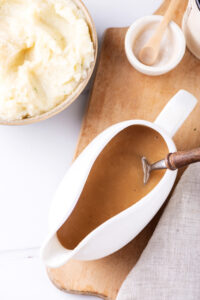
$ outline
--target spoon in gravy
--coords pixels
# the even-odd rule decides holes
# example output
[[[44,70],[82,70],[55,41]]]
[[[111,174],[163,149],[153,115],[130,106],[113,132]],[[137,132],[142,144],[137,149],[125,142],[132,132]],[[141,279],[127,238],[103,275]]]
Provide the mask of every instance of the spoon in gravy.
[[[175,170],[183,167],[193,163],[198,162],[200,161],[200,147],[198,148],[187,151],[180,151],[168,154],[165,159],[156,162],[152,164],[150,164],[146,158],[147,157],[142,157],[142,164],[143,168],[144,176],[143,180],[145,185],[148,181],[150,176],[151,171],[156,170],[164,169]]]

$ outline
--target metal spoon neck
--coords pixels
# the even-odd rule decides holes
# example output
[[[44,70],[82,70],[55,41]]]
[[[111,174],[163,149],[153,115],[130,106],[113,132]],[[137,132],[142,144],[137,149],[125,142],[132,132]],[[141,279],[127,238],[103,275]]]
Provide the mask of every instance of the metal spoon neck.
[[[152,170],[167,169],[166,163],[164,158],[163,160],[158,161],[151,165],[150,166],[151,171]]]

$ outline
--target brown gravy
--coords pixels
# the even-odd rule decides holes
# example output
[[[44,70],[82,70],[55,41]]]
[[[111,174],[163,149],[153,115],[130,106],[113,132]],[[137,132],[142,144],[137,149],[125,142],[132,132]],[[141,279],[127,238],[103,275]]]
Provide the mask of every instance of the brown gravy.
[[[154,162],[165,157],[168,151],[167,145],[162,137],[154,130],[144,126],[138,125],[136,126],[130,126],[121,132],[108,143],[95,162],[91,170],[83,190],[76,206],[68,219],[57,232],[58,238],[62,245],[68,249],[72,249],[76,247],[82,239],[102,223],[134,204],[147,194],[156,186],[163,176],[165,171],[158,171],[152,172],[149,182],[145,185],[143,183],[143,173],[141,159],[142,156],[146,156],[150,162]]]

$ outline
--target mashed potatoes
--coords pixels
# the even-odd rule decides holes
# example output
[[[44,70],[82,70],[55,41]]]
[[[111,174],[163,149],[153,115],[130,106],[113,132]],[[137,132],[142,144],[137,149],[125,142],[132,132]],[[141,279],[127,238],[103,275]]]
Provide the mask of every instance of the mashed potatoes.
[[[6,120],[22,119],[22,118],[35,116],[48,111],[60,103],[75,90],[78,85],[86,76],[91,64],[94,60],[94,50],[89,31],[88,26],[81,11],[77,7],[72,0],[0,0],[0,118]]]

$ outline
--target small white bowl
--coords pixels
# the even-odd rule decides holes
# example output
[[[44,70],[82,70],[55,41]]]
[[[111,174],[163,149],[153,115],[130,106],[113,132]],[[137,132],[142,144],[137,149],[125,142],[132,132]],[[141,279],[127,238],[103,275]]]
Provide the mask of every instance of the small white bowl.
[[[125,41],[125,51],[128,59],[131,65],[140,72],[149,75],[154,76],[164,74],[175,68],[179,63],[183,57],[185,52],[186,44],[184,34],[180,28],[175,22],[171,21],[165,33],[165,35],[161,44],[161,47],[166,50],[164,46],[164,42],[170,37],[169,44],[168,44],[171,49],[169,49],[170,53],[165,52],[171,57],[168,59],[163,59],[162,64],[161,62],[151,66],[148,66],[140,62],[134,50],[135,43],[139,36],[148,28],[155,26],[162,21],[163,16],[155,15],[146,16],[139,19],[134,22],[129,28],[126,34]],[[145,38],[148,40],[150,36]],[[162,51],[160,51],[160,55],[162,55]]]

